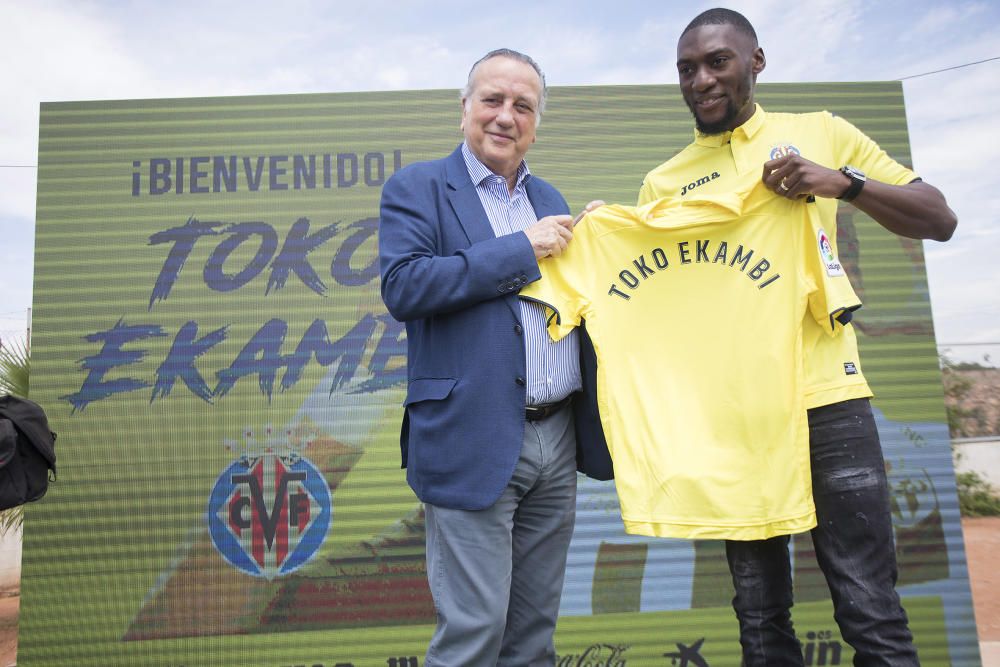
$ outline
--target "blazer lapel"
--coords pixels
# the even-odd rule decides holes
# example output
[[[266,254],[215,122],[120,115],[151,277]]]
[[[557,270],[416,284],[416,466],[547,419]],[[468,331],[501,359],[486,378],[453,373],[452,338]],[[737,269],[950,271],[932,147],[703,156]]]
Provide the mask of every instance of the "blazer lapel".
[[[539,219],[559,212],[556,202],[553,202],[544,190],[540,188],[533,178],[529,178],[526,183],[526,191],[536,215]]]
[[[470,244],[491,239],[496,237],[475,187],[469,175],[460,146],[446,160],[446,175],[448,186],[448,198],[459,224],[463,227]],[[503,299],[519,322],[521,322],[520,303],[516,295],[508,294]]]
[[[463,228],[471,244],[496,237],[475,187],[470,179],[460,146],[448,158],[446,164],[446,175],[448,186],[447,196],[459,223]]]

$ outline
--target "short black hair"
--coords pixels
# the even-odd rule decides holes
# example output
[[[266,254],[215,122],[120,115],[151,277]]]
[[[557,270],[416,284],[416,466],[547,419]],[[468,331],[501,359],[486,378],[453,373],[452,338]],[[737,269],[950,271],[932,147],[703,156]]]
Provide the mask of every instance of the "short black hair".
[[[758,44],[757,35],[751,23],[741,14],[733,10],[722,8],[714,8],[705,11],[694,18],[681,33],[682,37],[694,28],[706,25],[730,25],[751,38],[754,45]]]

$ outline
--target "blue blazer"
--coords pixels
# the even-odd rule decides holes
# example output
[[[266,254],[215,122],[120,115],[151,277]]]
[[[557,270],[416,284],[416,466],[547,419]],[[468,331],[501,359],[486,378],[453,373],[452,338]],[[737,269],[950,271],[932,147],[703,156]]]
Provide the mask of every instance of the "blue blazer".
[[[520,453],[525,425],[526,363],[518,290],[541,275],[528,237],[520,233],[496,237],[469,176],[460,147],[444,159],[413,164],[398,171],[383,187],[380,210],[379,247],[382,297],[392,317],[405,323],[408,342],[408,382],[400,440],[402,459],[409,484],[422,501],[449,508],[476,510],[493,505],[509,482]],[[596,413],[596,393],[579,399],[582,428],[592,431],[596,423],[598,434],[578,433],[578,462],[590,460],[594,477],[609,479],[612,467]],[[538,217],[569,213],[568,205],[555,188],[534,176],[525,183],[528,196]],[[582,440],[597,453],[579,454]]]

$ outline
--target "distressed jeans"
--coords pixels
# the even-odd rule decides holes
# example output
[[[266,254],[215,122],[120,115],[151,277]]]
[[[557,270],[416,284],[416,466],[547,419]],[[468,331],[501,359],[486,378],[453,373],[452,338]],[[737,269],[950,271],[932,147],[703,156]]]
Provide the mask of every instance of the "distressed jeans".
[[[834,616],[844,640],[855,649],[854,666],[902,666],[919,665],[905,613],[895,590],[897,567],[885,466],[869,399],[856,399],[808,410],[813,491],[819,525],[811,531],[818,563],[827,581],[834,607]],[[736,593],[733,602],[740,628],[740,638],[745,666],[804,665],[801,647],[795,636],[789,612],[793,602],[791,569],[788,551],[788,535],[759,541],[726,541],[726,551]]]

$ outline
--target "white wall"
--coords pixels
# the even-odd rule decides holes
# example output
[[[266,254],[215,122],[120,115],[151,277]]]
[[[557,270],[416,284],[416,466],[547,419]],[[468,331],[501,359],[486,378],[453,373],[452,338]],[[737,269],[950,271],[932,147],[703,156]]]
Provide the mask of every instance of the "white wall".
[[[956,472],[961,472],[976,471],[1000,493],[1000,438],[994,437],[992,438],[966,438],[953,440]]]
[[[0,537],[0,596],[19,587],[21,568],[21,530],[8,532]]]

